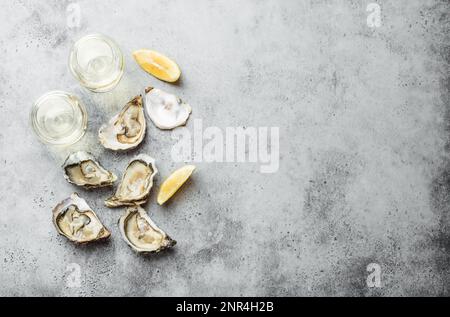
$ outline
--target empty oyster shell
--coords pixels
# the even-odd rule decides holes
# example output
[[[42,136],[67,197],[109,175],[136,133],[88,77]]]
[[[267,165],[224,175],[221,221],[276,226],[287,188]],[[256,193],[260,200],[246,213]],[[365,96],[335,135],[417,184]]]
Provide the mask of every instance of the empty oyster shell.
[[[176,241],[172,239],[153,222],[147,214],[145,210],[139,206],[127,207],[126,213],[119,219],[119,228],[124,239],[132,249],[140,253],[156,253],[172,247],[176,244]]]
[[[71,183],[88,189],[101,187],[110,186],[117,180],[117,176],[103,168],[93,155],[84,151],[81,151],[70,154],[63,165],[64,173],[66,180]]]
[[[187,104],[181,101],[181,99],[173,95],[156,88],[150,87],[146,88],[145,103],[146,112],[154,124],[159,128],[165,130],[173,129],[179,126],[185,125],[192,111],[191,107]]]
[[[142,98],[141,96],[137,96],[125,105],[125,107],[106,124],[101,127],[99,131],[99,139],[101,143],[105,148],[118,151],[130,150],[137,147],[141,143],[144,138],[146,130],[146,122],[143,105]]]
[[[101,222],[93,210],[88,205],[85,200],[79,197],[77,193],[75,193],[60,203],[53,209],[53,222],[58,232],[69,240],[78,244],[82,244],[101,240],[109,237],[110,233]]]
[[[158,171],[155,165],[155,161],[152,157],[142,154],[130,161],[122,178],[122,180],[116,191],[115,195],[105,201],[106,206],[111,207],[139,205],[145,203],[149,197],[150,191],[153,185],[153,178],[158,172]]]

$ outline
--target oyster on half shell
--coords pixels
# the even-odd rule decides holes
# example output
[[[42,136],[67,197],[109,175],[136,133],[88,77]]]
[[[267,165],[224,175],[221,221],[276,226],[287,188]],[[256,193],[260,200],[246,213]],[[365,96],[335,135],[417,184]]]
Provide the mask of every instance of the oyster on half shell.
[[[88,189],[101,187],[110,186],[117,180],[117,176],[103,168],[93,155],[87,152],[81,151],[70,154],[63,165],[64,175],[67,181],[71,183]]]
[[[75,193],[60,203],[53,209],[53,222],[58,232],[69,240],[78,244],[82,244],[102,240],[109,237],[110,233],[101,222],[94,211],[89,207],[85,200],[80,197]]]
[[[123,151],[135,148],[143,141],[146,130],[146,122],[142,98],[141,96],[137,96],[125,105],[125,107],[106,124],[101,127],[99,131],[99,139],[101,143],[105,148],[117,151]]]
[[[131,206],[133,207],[128,207],[124,215],[119,219],[119,228],[123,238],[131,248],[139,253],[156,253],[172,247],[176,244],[176,241],[171,238],[152,221],[144,209],[139,206]]]
[[[154,124],[159,128],[163,130],[168,130],[173,129],[179,126],[185,125],[192,111],[192,108],[175,95],[167,93],[159,89],[148,87],[145,91],[145,108],[148,115]]]
[[[140,205],[146,202],[149,196],[153,183],[153,178],[158,172],[158,171],[155,165],[155,161],[152,157],[142,154],[130,161],[124,173],[121,181],[114,195],[105,201],[106,206],[111,207]]]

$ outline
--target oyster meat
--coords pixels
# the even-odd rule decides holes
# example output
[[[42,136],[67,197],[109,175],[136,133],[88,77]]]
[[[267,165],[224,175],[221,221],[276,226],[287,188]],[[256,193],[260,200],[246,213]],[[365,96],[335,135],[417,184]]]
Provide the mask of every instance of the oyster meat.
[[[93,155],[84,151],[81,151],[70,154],[63,165],[64,173],[66,180],[71,183],[88,189],[101,187],[110,186],[117,180],[117,176],[103,168]]]
[[[132,249],[140,253],[156,253],[172,247],[176,244],[176,241],[172,239],[153,222],[147,214],[145,210],[139,206],[131,206],[133,207],[128,207],[124,215],[119,219],[119,228],[123,238]]]
[[[145,91],[145,108],[148,115],[154,124],[159,128],[163,130],[168,130],[173,129],[179,126],[185,125],[192,111],[191,107],[187,104],[181,101],[181,99],[173,95],[156,88],[148,87]]]
[[[111,207],[139,205],[145,203],[149,197],[150,191],[153,185],[153,178],[158,172],[157,168],[156,168],[154,159],[147,155],[142,154],[131,160],[114,195],[105,201],[106,206]]]
[[[101,143],[105,148],[117,151],[123,151],[135,148],[143,141],[146,130],[146,122],[142,98],[141,96],[137,96],[125,105],[125,107],[106,124],[101,127],[99,131],[99,139]]]
[[[78,244],[82,244],[102,240],[109,237],[110,233],[101,222],[94,211],[89,207],[85,200],[80,197],[75,193],[60,203],[53,209],[53,222],[58,232],[69,240]]]

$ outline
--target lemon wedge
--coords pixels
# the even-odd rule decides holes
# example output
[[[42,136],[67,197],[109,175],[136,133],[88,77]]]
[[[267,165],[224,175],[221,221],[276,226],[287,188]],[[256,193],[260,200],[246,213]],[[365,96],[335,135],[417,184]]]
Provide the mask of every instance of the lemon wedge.
[[[159,193],[157,199],[158,204],[162,205],[174,195],[177,191],[188,179],[194,171],[196,167],[192,165],[187,165],[172,173],[163,183],[160,188]]]
[[[138,64],[147,72],[160,80],[172,83],[177,81],[180,77],[181,73],[180,69],[176,63],[167,57],[160,53],[152,50],[145,49],[141,49],[133,52],[133,56]]]

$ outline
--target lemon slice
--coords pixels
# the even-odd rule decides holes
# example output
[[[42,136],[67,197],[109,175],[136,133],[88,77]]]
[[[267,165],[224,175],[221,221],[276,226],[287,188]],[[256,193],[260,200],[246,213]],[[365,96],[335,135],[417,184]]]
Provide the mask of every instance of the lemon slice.
[[[177,191],[188,179],[194,171],[196,167],[192,165],[187,165],[172,173],[163,183],[160,188],[159,193],[157,199],[158,204],[162,205],[174,195]]]
[[[146,49],[141,49],[132,53],[137,63],[147,72],[157,78],[164,81],[173,83],[177,81],[180,77],[181,73],[180,69],[176,63],[167,57],[162,54],[158,52]]]

